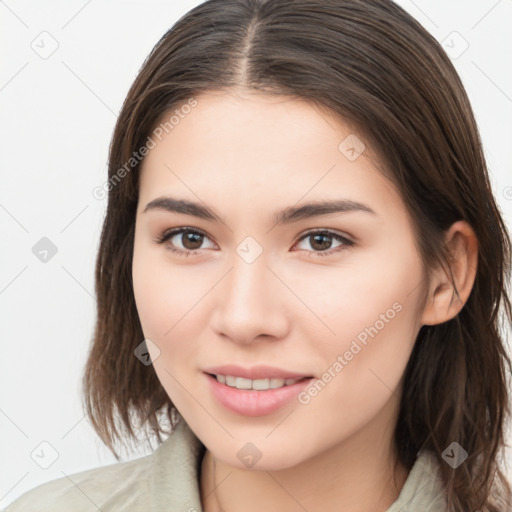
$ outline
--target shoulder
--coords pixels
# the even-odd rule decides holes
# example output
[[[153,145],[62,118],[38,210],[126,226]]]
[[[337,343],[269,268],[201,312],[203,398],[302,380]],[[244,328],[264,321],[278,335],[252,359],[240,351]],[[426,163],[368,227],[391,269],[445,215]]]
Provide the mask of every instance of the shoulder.
[[[149,496],[147,474],[151,470],[154,453],[131,461],[116,463],[68,475],[40,485],[22,495],[6,508],[3,512],[48,512],[92,512],[112,510],[139,510],[135,507]],[[122,499],[123,508],[119,507]]]
[[[116,463],[65,476],[43,484],[25,493],[6,508],[3,512],[99,512],[133,512],[200,509],[200,497],[197,476],[204,447],[186,423],[182,420],[165,441],[161,443],[153,453],[131,461]]]

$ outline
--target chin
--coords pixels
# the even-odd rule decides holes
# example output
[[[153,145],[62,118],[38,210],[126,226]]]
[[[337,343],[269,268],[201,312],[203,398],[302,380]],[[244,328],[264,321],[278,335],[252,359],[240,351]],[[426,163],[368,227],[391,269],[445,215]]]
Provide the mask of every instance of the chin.
[[[284,444],[279,440],[276,444],[268,440],[259,442],[256,440],[251,442],[249,436],[247,441],[241,441],[240,438],[232,440],[223,446],[215,445],[209,448],[216,459],[221,461],[227,465],[241,470],[250,471],[276,471],[285,470],[293,467],[307,460],[307,455],[303,449],[297,451],[297,444],[293,443],[288,444]]]

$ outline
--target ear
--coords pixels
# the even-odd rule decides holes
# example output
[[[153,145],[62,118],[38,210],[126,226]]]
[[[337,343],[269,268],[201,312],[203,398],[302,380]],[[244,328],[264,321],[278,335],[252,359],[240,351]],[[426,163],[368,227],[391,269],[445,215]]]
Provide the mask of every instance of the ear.
[[[443,323],[455,317],[463,307],[469,296],[475,280],[478,258],[478,240],[471,226],[465,221],[457,221],[446,231],[445,240],[450,252],[450,269],[437,268],[433,273],[421,321],[421,325],[434,325]]]

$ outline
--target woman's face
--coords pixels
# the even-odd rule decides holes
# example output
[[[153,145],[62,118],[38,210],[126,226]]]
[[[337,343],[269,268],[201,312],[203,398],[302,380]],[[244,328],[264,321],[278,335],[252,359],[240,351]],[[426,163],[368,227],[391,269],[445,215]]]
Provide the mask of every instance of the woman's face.
[[[414,243],[412,223],[399,194],[371,164],[370,151],[355,135],[302,100],[280,97],[210,93],[196,97],[197,104],[175,119],[172,129],[160,136],[144,160],[141,173],[133,261],[133,287],[140,320],[158,378],[186,422],[217,459],[243,469],[259,458],[258,468],[270,470],[294,466],[336,446],[376,443],[390,437],[398,413],[401,379],[422,321],[421,301],[425,283],[422,264]],[[192,229],[170,235],[162,244],[155,241],[170,229]],[[282,378],[311,378],[281,388]],[[231,375],[227,385],[217,381],[210,373]],[[339,202],[340,209],[317,206],[321,202]],[[278,387],[268,390],[238,390],[233,387]],[[192,204],[168,202],[165,208],[165,197]],[[253,372],[260,366],[272,367],[265,372]],[[214,368],[233,364],[236,368]]]

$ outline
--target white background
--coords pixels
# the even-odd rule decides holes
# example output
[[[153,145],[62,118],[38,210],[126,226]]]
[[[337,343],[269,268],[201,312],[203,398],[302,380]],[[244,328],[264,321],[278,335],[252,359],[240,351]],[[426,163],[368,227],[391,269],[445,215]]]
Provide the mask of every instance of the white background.
[[[0,76],[1,141],[0,164],[1,179],[0,200],[0,344],[0,430],[2,434],[0,477],[0,507],[4,507],[22,493],[43,482],[116,461],[100,443],[82,411],[80,397],[83,366],[95,322],[94,265],[106,201],[93,198],[92,190],[107,179],[107,151],[118,111],[137,72],[155,43],[180,16],[201,2],[195,1],[34,1],[0,0],[0,34],[2,49]],[[512,214],[512,0],[399,0],[400,4],[440,41],[447,40],[457,54],[469,43],[468,49],[453,59],[472,101],[486,151],[494,191],[510,229]],[[42,469],[30,456],[43,440],[51,444],[59,455],[49,469]],[[59,251],[45,264],[31,250],[41,237],[48,237]],[[53,37],[59,48],[45,60],[32,49],[45,36],[45,49],[51,48]],[[46,458],[51,457],[52,449],[42,446]]]

